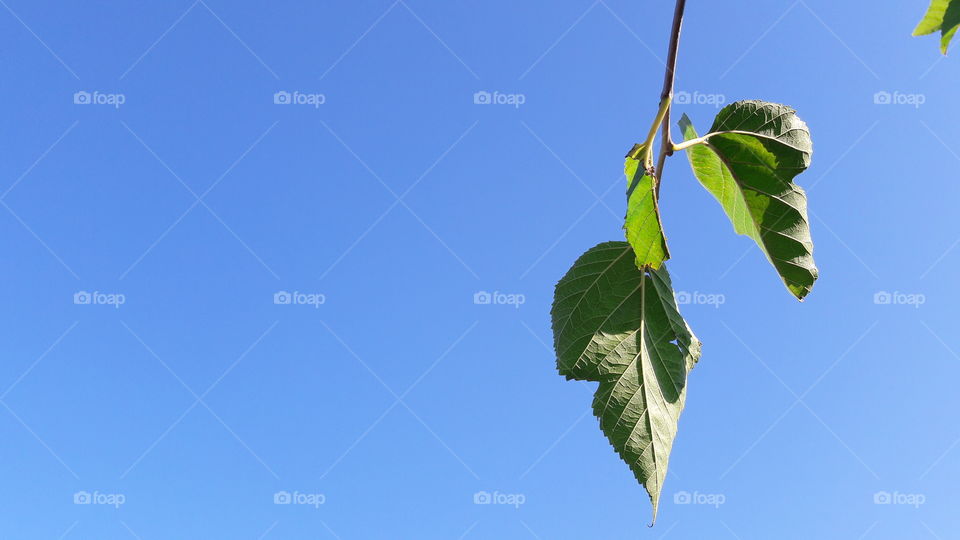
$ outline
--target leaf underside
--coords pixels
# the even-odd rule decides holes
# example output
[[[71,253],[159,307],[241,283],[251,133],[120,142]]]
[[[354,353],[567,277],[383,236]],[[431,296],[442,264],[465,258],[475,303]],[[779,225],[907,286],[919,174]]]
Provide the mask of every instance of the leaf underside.
[[[922,20],[914,30],[913,35],[918,36],[931,34],[937,31],[941,32],[941,52],[947,55],[948,48],[960,25],[960,0],[932,0],[930,5]]]
[[[790,292],[801,301],[810,292],[819,274],[813,258],[813,245],[810,233],[805,192],[792,180],[809,166],[813,149],[808,128],[792,109],[782,105],[757,101],[741,101],[729,105],[720,111],[704,143],[688,147],[687,154],[696,177],[701,183],[720,203],[738,234],[747,235],[755,241],[775,268]],[[685,140],[697,139],[698,135],[689,118],[684,115],[679,123]]]
[[[656,178],[643,167],[641,160],[628,156],[625,163],[625,173],[628,185],[627,197],[628,201],[624,226],[626,238],[635,251],[635,263],[638,268],[648,265],[656,269],[669,257],[669,252],[664,234],[656,196],[655,197]]]
[[[634,262],[635,253],[627,242],[607,242],[594,247],[581,256],[557,285],[551,314],[558,370],[568,379],[600,382],[593,403],[593,409],[608,440],[650,495],[655,520],[679,417],[684,405],[687,376],[699,358],[701,345],[679,313],[671,282],[665,267],[639,269]]]

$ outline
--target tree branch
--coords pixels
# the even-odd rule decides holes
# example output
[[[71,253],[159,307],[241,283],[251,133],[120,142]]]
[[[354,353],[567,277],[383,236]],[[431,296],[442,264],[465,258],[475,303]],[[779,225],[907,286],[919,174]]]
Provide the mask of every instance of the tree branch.
[[[661,95],[661,106],[664,102],[668,103],[662,126],[661,146],[655,171],[657,180],[656,195],[659,199],[660,188],[666,157],[673,154],[673,145],[670,126],[671,120],[670,110],[672,106],[675,76],[682,24],[685,8],[686,0],[676,0],[674,16],[669,45],[663,87]]]

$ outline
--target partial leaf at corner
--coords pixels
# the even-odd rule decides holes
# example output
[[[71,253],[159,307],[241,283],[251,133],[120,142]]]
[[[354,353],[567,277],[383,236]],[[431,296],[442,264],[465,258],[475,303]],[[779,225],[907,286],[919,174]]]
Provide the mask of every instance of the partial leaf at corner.
[[[941,34],[941,53],[946,54],[949,46],[960,25],[960,0],[932,0],[923,18],[914,30],[913,35],[917,36],[930,34],[939,30]]]

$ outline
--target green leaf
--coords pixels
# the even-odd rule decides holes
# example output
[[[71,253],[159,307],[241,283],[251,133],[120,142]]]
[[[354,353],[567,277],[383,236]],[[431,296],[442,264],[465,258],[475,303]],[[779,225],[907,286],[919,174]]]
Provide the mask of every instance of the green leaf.
[[[949,46],[960,25],[960,0],[933,0],[923,18],[913,32],[913,36],[927,35],[939,30],[941,34],[941,53],[946,54]]]
[[[950,44],[960,26],[960,0],[952,0],[950,5],[947,10],[944,17],[941,32],[941,50],[942,54],[946,55]]]
[[[680,414],[684,406],[687,376],[699,358],[701,345],[679,313],[669,276],[665,267],[637,269],[633,251],[627,242],[609,242],[595,246],[580,257],[557,285],[551,314],[558,370],[565,378],[600,382],[593,403],[593,409],[608,440],[650,495],[655,519]]]
[[[913,32],[913,36],[918,36],[927,35],[941,29],[945,13],[951,0],[932,0],[930,6],[922,19]]]
[[[637,160],[628,155],[625,164],[625,172],[628,183],[627,197],[628,201],[624,227],[627,240],[636,252],[635,263],[638,268],[650,266],[656,269],[670,256],[663,230],[655,191],[656,187],[656,180],[642,165],[642,156]]]
[[[812,150],[812,144],[807,126],[790,107],[758,101],[740,101],[725,107],[718,115],[710,132],[700,140],[690,120],[684,115],[679,124],[685,139],[697,143],[687,148],[687,154],[696,177],[718,200],[734,226],[736,232],[750,237],[758,244],[792,293],[801,300],[809,293],[818,276],[812,253],[813,246],[808,223],[806,194],[792,180],[809,166]]]

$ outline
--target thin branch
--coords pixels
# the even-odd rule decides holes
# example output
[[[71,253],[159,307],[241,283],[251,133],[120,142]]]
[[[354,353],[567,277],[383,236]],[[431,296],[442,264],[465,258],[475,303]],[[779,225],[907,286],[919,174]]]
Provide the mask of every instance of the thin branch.
[[[672,105],[676,69],[682,23],[685,9],[686,0],[677,0],[674,14],[663,86],[661,97],[661,105],[665,102],[669,103],[663,121],[661,146],[657,163],[656,172],[657,183],[656,188],[656,195],[659,199],[660,188],[666,157],[673,154],[673,145],[670,126],[671,120],[670,110]]]

